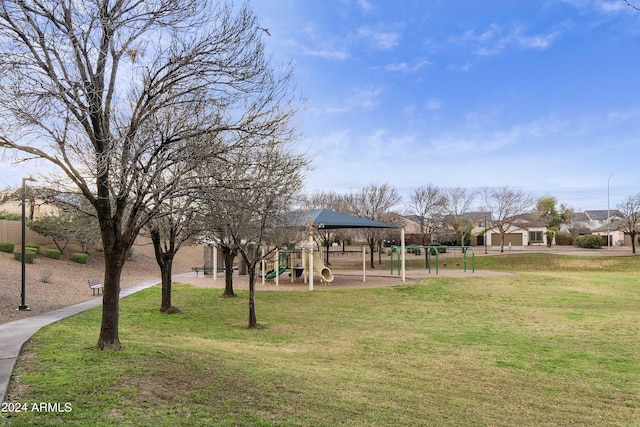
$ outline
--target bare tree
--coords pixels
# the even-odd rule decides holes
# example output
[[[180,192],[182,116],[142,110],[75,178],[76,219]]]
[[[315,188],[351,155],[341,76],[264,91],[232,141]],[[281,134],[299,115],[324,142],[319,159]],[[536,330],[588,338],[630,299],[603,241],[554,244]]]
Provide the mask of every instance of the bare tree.
[[[640,11],[640,6],[639,6],[630,0],[623,0],[625,1],[627,5],[636,10]]]
[[[82,252],[88,253],[91,248],[95,248],[100,239],[100,229],[94,209],[81,194],[75,193],[68,194],[45,191],[39,194],[38,198],[45,204],[55,207],[58,215],[43,216],[32,221],[27,225],[33,230],[41,234],[51,236],[58,249],[63,252],[69,241],[73,238],[80,246]]]
[[[636,254],[636,236],[640,235],[640,193],[630,196],[622,203],[617,205],[621,219],[617,221],[618,229],[631,238],[632,249],[632,253]]]
[[[286,139],[290,136],[289,120],[295,111],[290,91],[290,68],[276,76],[265,57],[256,18],[246,6],[236,10],[230,5],[191,0],[151,0],[147,1],[73,0],[14,1],[6,0],[0,6],[0,146],[18,161],[39,159],[54,167],[60,178],[54,185],[76,187],[94,207],[100,226],[105,258],[105,268],[102,322],[97,347],[119,349],[119,307],[120,277],[127,253],[138,233],[160,210],[164,200],[185,191],[185,181],[173,181],[162,187],[154,185],[165,169],[178,162],[195,167],[241,141],[256,141],[238,136],[247,134],[274,139]],[[50,182],[55,172],[47,173]]]
[[[471,206],[475,200],[477,193],[476,191],[459,187],[453,187],[445,190],[446,194],[446,206],[447,214],[446,221],[453,231],[460,243],[460,245],[464,245],[464,237],[470,230],[470,221],[467,220],[464,215],[470,210]]]
[[[401,201],[401,197],[395,189],[386,184],[379,185],[375,184],[370,184],[358,192],[353,193],[349,196],[350,212],[358,217],[368,219],[375,221],[385,221],[385,216],[389,213],[391,209]],[[379,229],[372,229],[363,229],[370,249],[370,265],[372,269],[375,268],[374,257],[374,252],[376,248],[381,249],[381,237]]]
[[[349,211],[349,204],[348,197],[337,193],[333,191],[317,191],[303,198],[302,208],[306,210],[323,209],[328,209],[338,212],[345,213]],[[326,229],[316,229],[315,233],[320,245],[325,246],[325,264],[330,266],[330,261],[329,257],[331,244],[339,239],[342,243],[343,252],[345,249],[345,241],[349,234],[349,229],[336,229],[332,230]]]
[[[274,249],[290,242],[294,230],[288,227],[289,219],[286,215],[297,202],[297,196],[302,187],[304,177],[309,165],[307,157],[288,148],[286,141],[266,140],[255,149],[234,153],[234,158],[227,161],[225,169],[219,169],[216,181],[217,185],[212,186],[210,199],[212,208],[208,227],[213,233],[213,238],[231,251],[237,251],[242,257],[247,265],[249,280],[249,328],[259,328],[256,315],[255,296],[256,266],[264,257],[269,256]]]
[[[527,212],[532,208],[534,202],[533,197],[519,189],[514,189],[507,186],[499,187],[485,188],[483,191],[484,201],[487,208],[491,213],[501,238],[501,252],[504,252],[505,233],[509,232],[513,224],[518,220],[520,216]]]
[[[147,228],[153,244],[155,257],[161,272],[161,285],[162,291],[160,311],[169,314],[179,313],[180,309],[172,305],[172,267],[175,256],[183,246],[195,243],[202,230],[202,221],[198,200],[191,196],[184,196],[165,200],[159,214],[148,223]]]
[[[416,188],[410,198],[410,204],[408,208],[408,214],[413,215],[417,218],[420,231],[421,244],[426,246],[431,244],[432,238],[432,234],[443,226],[442,225],[447,205],[447,198],[443,190],[434,185],[430,184]]]

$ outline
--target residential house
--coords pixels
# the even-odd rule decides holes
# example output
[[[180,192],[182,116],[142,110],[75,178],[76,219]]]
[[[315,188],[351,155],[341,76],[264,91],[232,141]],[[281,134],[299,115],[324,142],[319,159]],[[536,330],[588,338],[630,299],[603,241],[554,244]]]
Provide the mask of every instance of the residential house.
[[[505,234],[504,239],[504,246],[546,246],[548,243],[548,225],[546,219],[540,218],[536,212],[531,212],[519,216],[513,222]],[[488,245],[493,246],[501,246],[501,236],[498,228],[495,226],[487,230],[486,236]]]
[[[462,217],[465,223],[464,226],[467,237],[464,244],[470,246],[483,246],[485,242],[485,231],[492,227],[492,217],[491,212],[477,211],[462,213]],[[444,219],[444,228],[437,233],[436,239],[441,243],[449,245],[454,244],[459,244],[459,237],[452,228],[453,219],[451,215],[447,215]]]
[[[572,234],[582,235],[595,234],[602,236],[603,240],[603,245],[607,245],[607,236],[610,236],[610,245],[623,246],[630,246],[631,242],[629,236],[625,236],[623,232],[619,231],[617,223],[621,215],[618,210],[588,210],[581,213],[576,213],[572,222],[570,225]]]

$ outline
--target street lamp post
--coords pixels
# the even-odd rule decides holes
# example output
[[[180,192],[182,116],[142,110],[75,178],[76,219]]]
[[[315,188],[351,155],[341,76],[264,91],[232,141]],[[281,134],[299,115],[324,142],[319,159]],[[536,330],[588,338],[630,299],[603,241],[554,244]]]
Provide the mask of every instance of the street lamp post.
[[[26,311],[30,310],[26,303],[26,259],[25,261],[26,253],[26,207],[25,209],[26,201],[26,181],[36,181],[31,176],[26,178],[22,178],[22,220],[21,233],[22,237],[21,248],[21,304],[18,308],[19,311]]]
[[[610,250],[610,238],[611,240],[610,233],[610,201],[610,180],[614,174],[611,174],[608,179],[607,190],[607,249]]]

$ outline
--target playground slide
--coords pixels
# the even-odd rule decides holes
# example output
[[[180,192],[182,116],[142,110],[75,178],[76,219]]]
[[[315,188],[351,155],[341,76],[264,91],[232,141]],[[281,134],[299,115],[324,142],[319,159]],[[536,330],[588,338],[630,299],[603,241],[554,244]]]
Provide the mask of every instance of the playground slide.
[[[314,253],[313,264],[314,270],[321,275],[321,281],[324,282],[329,283],[333,281],[334,277],[330,269],[324,265],[322,258],[322,253],[323,252],[319,251]]]
[[[271,280],[275,279],[276,275],[276,274],[275,270],[271,270],[267,272],[265,278],[267,280]],[[280,275],[286,271],[286,268],[281,266],[278,270],[278,275]]]

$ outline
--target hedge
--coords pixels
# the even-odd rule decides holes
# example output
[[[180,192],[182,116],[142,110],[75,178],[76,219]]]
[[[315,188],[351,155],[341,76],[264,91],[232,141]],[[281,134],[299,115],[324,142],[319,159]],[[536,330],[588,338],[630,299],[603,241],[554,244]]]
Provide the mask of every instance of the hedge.
[[[45,255],[47,257],[53,259],[60,259],[61,257],[61,251],[57,249],[47,249]]]
[[[76,262],[79,263],[86,264],[89,256],[87,253],[75,253],[71,254],[71,259]]]
[[[29,263],[29,264],[33,263],[34,259],[36,258],[36,254],[33,252],[26,251],[25,254],[25,263]],[[22,261],[22,253],[19,251],[17,251],[13,253],[14,257],[14,259],[18,261]]]
[[[34,248],[37,254],[38,251],[39,253],[40,245],[36,243],[31,243],[27,242],[25,245],[25,247],[30,248]]]
[[[0,251],[9,253],[13,253],[14,251],[15,246],[14,243],[8,242],[0,242]]]
[[[602,247],[603,241],[603,237],[599,235],[583,235],[578,237],[573,241],[573,245],[582,248],[594,249],[598,249]]]

